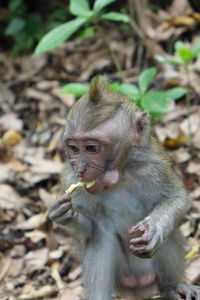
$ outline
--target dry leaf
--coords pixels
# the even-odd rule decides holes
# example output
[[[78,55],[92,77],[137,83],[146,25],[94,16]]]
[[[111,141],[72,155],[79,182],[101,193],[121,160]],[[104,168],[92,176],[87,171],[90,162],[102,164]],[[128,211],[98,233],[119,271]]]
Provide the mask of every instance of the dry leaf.
[[[64,253],[63,249],[60,248],[52,251],[50,251],[49,255],[49,259],[52,260],[57,260],[61,259]]]
[[[22,138],[23,138],[20,132],[16,130],[12,129],[9,129],[9,130],[5,132],[2,138],[2,141],[4,145],[8,148],[13,147],[17,144],[21,142]]]
[[[69,273],[68,278],[73,281],[75,280],[81,275],[82,271],[81,266],[79,266],[74,269],[74,270]]]
[[[18,211],[20,211],[26,202],[27,200],[27,198],[19,196],[19,194],[15,191],[16,190],[9,185],[5,184],[0,184],[0,207],[7,210],[12,209]]]
[[[39,159],[35,160],[33,157],[31,160],[29,158],[29,163],[30,161],[32,165],[31,167],[31,171],[32,173],[43,174],[60,174],[63,168],[63,163],[51,160],[43,159]]]
[[[187,149],[183,148],[179,148],[178,150],[170,152],[171,155],[172,153],[173,160],[177,163],[182,163],[187,161],[191,159],[191,155],[188,151]]]
[[[200,267],[200,257],[198,257],[198,258],[194,260],[190,263],[186,269],[186,276],[189,280],[191,284],[197,284],[197,280],[198,280],[200,276],[200,271],[199,273]]]
[[[41,225],[45,224],[46,220],[47,222],[48,215],[48,211],[46,211],[46,212],[35,215],[34,215],[28,219],[24,222],[22,223],[17,225],[16,228],[25,230],[36,229],[40,227],[41,227]]]
[[[187,172],[191,174],[193,174],[193,173],[198,175],[199,177],[200,175],[200,163],[193,161],[191,161],[188,165],[188,167],[186,169]]]
[[[59,98],[67,107],[72,107],[72,106],[75,102],[75,96],[71,94],[63,94],[60,92],[60,88],[55,88],[52,90],[52,94]]]
[[[189,141],[189,137],[184,135],[181,135],[174,139],[170,138],[166,138],[165,143],[164,141],[164,146],[168,149],[170,150],[177,149],[184,145],[187,145]]]
[[[30,239],[33,243],[37,243],[44,239],[46,239],[47,235],[47,234],[42,231],[38,230],[33,230],[35,231],[25,232],[25,236]]]
[[[194,246],[193,246],[190,252],[189,252],[185,255],[185,259],[188,260],[194,259],[194,258],[198,257],[200,253],[199,248],[200,247]]]
[[[59,273],[59,268],[60,264],[58,262],[54,262],[51,266],[51,275],[54,280],[55,280],[56,284],[57,285],[59,289],[61,289],[65,288],[65,284],[62,279]]]
[[[24,258],[26,263],[26,269],[30,272],[35,271],[33,270],[43,269],[48,260],[48,257],[49,251],[47,248],[43,248],[41,249],[30,251],[26,254]]]
[[[84,289],[82,285],[82,279],[78,279],[80,280],[74,281],[67,286],[67,287],[60,291],[59,295],[58,300],[80,300],[84,299]]]
[[[23,294],[17,298],[19,299],[17,300],[25,300],[36,299],[44,297],[50,297],[58,293],[58,289],[54,286],[47,285],[40,288],[41,289],[35,290],[35,289],[29,292],[29,293]]]
[[[17,114],[13,113],[9,113],[7,114],[6,114],[2,116],[1,116],[0,120],[0,124],[2,127],[2,128],[7,130],[8,129],[13,129],[19,131],[21,131],[23,128],[23,121],[20,119],[18,119]]]
[[[200,124],[200,110],[198,109],[187,118],[186,117],[180,125],[180,127],[181,129],[184,134],[184,135],[188,136],[192,133],[193,134],[197,134],[195,133],[199,132]]]
[[[42,201],[45,205],[47,207],[49,207],[52,202],[56,199],[57,193],[50,193],[46,190],[42,188],[40,188],[39,191],[39,196]]]
[[[27,164],[25,164],[19,160],[15,159],[13,159],[6,164],[4,165],[13,171],[18,172],[23,172],[27,170],[28,170],[28,168]]]

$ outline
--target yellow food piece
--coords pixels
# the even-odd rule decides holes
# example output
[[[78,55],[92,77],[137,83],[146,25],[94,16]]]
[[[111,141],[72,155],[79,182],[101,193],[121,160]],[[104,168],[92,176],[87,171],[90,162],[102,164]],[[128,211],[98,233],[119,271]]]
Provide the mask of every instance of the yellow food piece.
[[[87,182],[81,181],[77,182],[79,183],[71,184],[67,190],[66,189],[66,194],[68,194],[68,195],[72,193],[74,191],[79,187],[85,186],[84,185],[88,188],[92,187],[96,182],[96,181]]]

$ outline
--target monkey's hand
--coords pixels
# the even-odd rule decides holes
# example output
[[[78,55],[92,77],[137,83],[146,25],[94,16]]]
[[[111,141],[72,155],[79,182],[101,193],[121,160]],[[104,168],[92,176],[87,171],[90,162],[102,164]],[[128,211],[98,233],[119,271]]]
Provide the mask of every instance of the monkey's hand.
[[[77,216],[77,213],[73,210],[71,201],[71,197],[68,196],[70,195],[65,194],[63,195],[59,195],[56,199],[54,203],[50,206],[49,211],[49,217],[57,223],[63,225],[67,224],[71,218]]]
[[[156,224],[147,217],[147,218],[142,221],[141,221],[129,230],[129,234],[133,234],[137,232],[141,232],[143,234],[139,237],[137,237],[130,240],[130,250],[137,256],[143,258],[149,258],[153,256],[158,248],[162,242],[162,234],[159,232],[157,224]]]

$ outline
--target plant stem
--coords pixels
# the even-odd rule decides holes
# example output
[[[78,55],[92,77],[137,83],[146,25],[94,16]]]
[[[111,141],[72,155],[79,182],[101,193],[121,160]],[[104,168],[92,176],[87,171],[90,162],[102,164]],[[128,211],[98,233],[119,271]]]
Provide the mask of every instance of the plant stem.
[[[124,74],[121,67],[119,60],[115,52],[111,46],[110,45],[109,40],[106,35],[101,26],[97,25],[96,24],[97,29],[99,32],[102,39],[104,43],[108,49],[110,53],[112,60],[116,68],[116,69],[120,76],[123,81],[124,79]]]
[[[195,151],[195,148],[193,144],[193,136],[192,131],[191,122],[189,118],[191,114],[191,101],[189,92],[191,88],[191,84],[189,74],[188,65],[186,64],[184,64],[184,69],[187,81],[186,86],[188,90],[187,95],[186,93],[186,98],[187,114],[188,124],[189,140],[189,148],[192,154],[193,153],[194,155]]]

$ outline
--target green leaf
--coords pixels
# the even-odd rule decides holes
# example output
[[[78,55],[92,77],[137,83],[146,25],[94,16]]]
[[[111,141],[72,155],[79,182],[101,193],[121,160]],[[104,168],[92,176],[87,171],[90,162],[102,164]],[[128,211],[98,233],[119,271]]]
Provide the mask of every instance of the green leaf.
[[[85,94],[86,92],[87,94],[88,88],[89,90],[88,86],[84,85],[85,84],[75,83],[70,83],[68,84],[67,84],[60,89],[62,90],[60,90],[62,94],[72,94],[79,97]]]
[[[101,19],[105,19],[113,21],[128,23],[129,21],[129,17],[126,15],[121,13],[115,12],[108,12],[110,13],[103,14],[101,18]]]
[[[115,92],[119,92],[120,94],[121,90],[121,84],[115,83],[110,83],[109,86],[110,89]]]
[[[69,9],[72,14],[76,16],[88,17],[92,14],[90,10],[89,2],[86,0],[71,0],[70,3]]]
[[[183,62],[172,59],[169,59],[164,57],[160,55],[155,55],[154,57],[158,62],[163,63],[167,63],[173,65],[178,65],[183,64],[181,63]]]
[[[54,48],[66,40],[82,26],[86,21],[86,19],[79,17],[78,18],[63,24],[55,28],[46,34],[41,40],[37,46],[35,50],[35,54],[40,54]]]
[[[193,54],[192,50],[187,47],[186,44],[181,41],[177,41],[175,44],[175,55],[181,58],[182,61],[186,64],[188,64],[192,59],[193,58]]]
[[[193,57],[193,53],[191,49],[185,48],[181,48],[183,49],[179,49],[177,52],[177,55],[181,58],[184,63],[187,64],[191,61]]]
[[[150,68],[149,68],[145,70],[141,73],[139,77],[139,81],[138,82],[140,91],[142,94],[145,93],[150,86],[153,82],[157,72],[157,69],[154,67]]]
[[[175,100],[180,98],[186,94],[187,94],[187,90],[183,88],[171,88],[164,92],[165,94],[166,100],[168,101]]]
[[[93,9],[97,11],[99,11],[106,6],[112,3],[113,2],[117,1],[115,0],[96,0],[94,4],[94,5]]]
[[[109,86],[112,91],[115,91],[125,95],[131,96],[136,95],[138,96],[139,95],[139,91],[136,85],[130,84],[125,84],[111,83]]]
[[[94,35],[95,31],[94,27],[93,26],[89,26],[91,27],[88,27],[82,30],[81,31],[79,34],[80,37],[86,37],[84,38],[89,37],[90,37]]]
[[[176,41],[174,45],[174,47],[175,51],[179,51],[178,50],[186,47],[186,44],[184,42],[180,41]]]
[[[25,27],[26,23],[24,19],[19,17],[14,17],[16,18],[13,18],[11,22],[9,24],[5,31],[6,35],[14,35],[18,33]]]
[[[165,93],[161,91],[153,91],[144,95],[141,99],[141,107],[145,110],[151,113],[164,113],[168,111],[167,103]]]
[[[200,40],[194,45],[196,46],[192,47],[192,54],[193,58],[196,58],[200,53]]]
[[[150,112],[151,117],[155,120],[159,121],[163,120],[163,113],[160,113]],[[160,298],[156,300],[162,299]]]
[[[9,9],[12,11],[14,11],[21,7],[23,4],[23,0],[10,0],[9,3]]]

